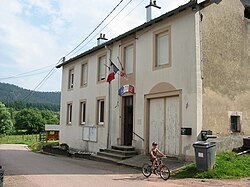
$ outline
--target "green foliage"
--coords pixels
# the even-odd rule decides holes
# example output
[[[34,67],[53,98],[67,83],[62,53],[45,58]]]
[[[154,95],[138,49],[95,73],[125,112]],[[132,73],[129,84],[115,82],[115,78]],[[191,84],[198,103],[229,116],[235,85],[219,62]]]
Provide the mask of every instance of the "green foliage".
[[[228,179],[232,178],[249,177],[250,175],[250,155],[247,154],[245,155],[238,156],[234,153],[223,153],[216,156],[216,165],[214,169],[208,171],[202,172],[197,171],[196,166],[195,164],[191,164],[187,166],[181,171],[175,174],[174,177],[179,178],[219,178]]]
[[[16,110],[20,110],[26,108],[36,108],[42,110],[46,110],[46,109],[58,112],[60,108],[60,92],[32,92],[34,91],[24,89],[17,86],[3,83],[0,83],[0,101],[1,101],[8,107],[13,108]],[[29,95],[29,97],[27,101],[26,98],[28,95]]]
[[[59,124],[59,113],[54,112],[52,111],[46,110],[42,110],[40,111],[43,119],[44,119],[46,125],[47,124]]]
[[[31,150],[37,152],[35,151],[40,151],[44,145],[54,145],[58,144],[58,141],[40,142],[39,141],[39,134],[34,134],[30,135],[16,135],[0,136],[0,144],[24,144],[28,145],[28,146]]]
[[[10,113],[3,103],[0,102],[0,134],[5,134],[9,131],[13,129],[13,123],[11,119],[11,115]]]
[[[16,113],[15,119],[16,123],[15,124],[15,128],[18,130],[27,130],[28,133],[39,133],[43,131],[44,131],[45,120],[43,118],[40,111],[36,109],[24,109]]]
[[[59,141],[51,141],[47,142],[46,143],[44,142],[37,142],[30,145],[29,148],[34,152],[36,152],[42,150],[43,146],[50,145],[58,145],[59,143]]]

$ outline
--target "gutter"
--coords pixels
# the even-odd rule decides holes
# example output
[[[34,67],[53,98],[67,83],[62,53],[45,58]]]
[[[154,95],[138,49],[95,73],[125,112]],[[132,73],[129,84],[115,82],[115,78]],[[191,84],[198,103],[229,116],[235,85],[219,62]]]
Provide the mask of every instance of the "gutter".
[[[65,65],[76,60],[86,56],[94,52],[104,48],[109,45],[110,45],[127,37],[133,35],[139,31],[140,31],[146,28],[164,20],[168,18],[178,14],[183,11],[189,8],[191,8],[195,11],[198,11],[208,6],[213,3],[219,4],[222,0],[206,0],[198,4],[197,5],[197,0],[190,0],[188,3],[181,6],[156,18],[137,27],[123,34],[119,35],[119,36],[108,41],[98,46],[96,46],[91,49],[64,62],[56,66],[56,68],[60,68]],[[241,0],[243,1],[245,0]]]

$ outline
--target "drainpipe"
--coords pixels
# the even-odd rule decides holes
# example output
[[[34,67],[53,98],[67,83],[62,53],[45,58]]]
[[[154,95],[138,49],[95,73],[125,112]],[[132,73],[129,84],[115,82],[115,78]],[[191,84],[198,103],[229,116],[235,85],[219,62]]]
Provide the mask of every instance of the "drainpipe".
[[[107,149],[111,147],[111,142],[110,131],[111,127],[110,129],[111,123],[111,104],[112,106],[111,97],[112,90],[111,86],[111,82],[109,82],[108,97],[109,102],[108,107],[108,119],[107,134]],[[104,47],[109,50],[109,58],[111,61],[112,55],[112,49],[111,49],[107,46]],[[110,68],[111,63],[110,61],[109,66]]]

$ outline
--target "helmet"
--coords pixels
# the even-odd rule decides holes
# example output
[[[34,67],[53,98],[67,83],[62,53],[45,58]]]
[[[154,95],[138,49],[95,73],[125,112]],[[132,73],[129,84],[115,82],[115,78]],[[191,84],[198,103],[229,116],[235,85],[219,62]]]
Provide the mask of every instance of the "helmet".
[[[152,145],[158,145],[157,142],[152,142]]]

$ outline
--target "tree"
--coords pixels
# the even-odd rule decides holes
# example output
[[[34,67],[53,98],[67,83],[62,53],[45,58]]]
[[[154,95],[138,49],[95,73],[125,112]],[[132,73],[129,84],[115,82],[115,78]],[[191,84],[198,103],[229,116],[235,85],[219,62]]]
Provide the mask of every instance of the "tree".
[[[0,134],[5,134],[9,131],[13,129],[13,124],[11,119],[11,115],[10,113],[3,103],[0,102]]]
[[[24,109],[18,112],[17,113],[15,117],[15,122],[16,120],[15,126],[17,130],[27,130],[28,133],[39,133],[43,131],[44,130],[44,126],[45,122],[43,119],[40,111],[36,109]]]
[[[55,112],[48,110],[41,110],[41,114],[46,124],[59,124],[59,114]]]

